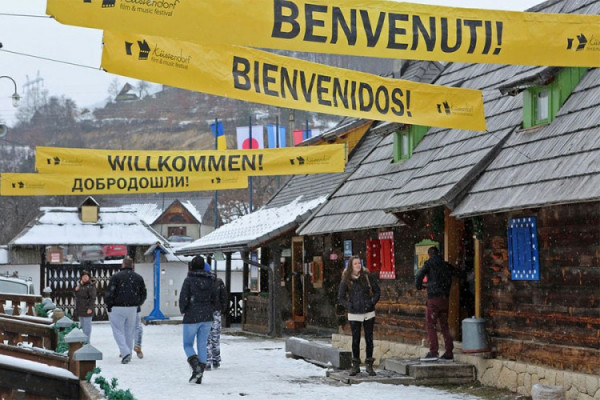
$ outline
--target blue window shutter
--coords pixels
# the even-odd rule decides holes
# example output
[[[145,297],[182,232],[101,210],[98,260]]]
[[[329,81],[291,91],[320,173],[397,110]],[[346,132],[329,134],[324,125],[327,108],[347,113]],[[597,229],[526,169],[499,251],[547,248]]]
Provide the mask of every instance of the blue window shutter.
[[[539,280],[539,259],[537,237],[537,223],[535,217],[525,217],[525,218],[510,219],[507,234],[508,237],[509,265],[512,280]]]

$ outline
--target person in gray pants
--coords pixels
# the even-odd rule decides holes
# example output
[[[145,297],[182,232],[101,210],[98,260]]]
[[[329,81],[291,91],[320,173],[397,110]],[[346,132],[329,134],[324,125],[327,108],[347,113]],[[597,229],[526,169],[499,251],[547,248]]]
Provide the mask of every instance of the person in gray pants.
[[[140,275],[133,271],[133,261],[130,257],[126,257],[123,261],[121,270],[112,276],[105,294],[105,301],[109,314],[109,318],[114,337],[122,357],[121,363],[126,364],[130,362],[133,350],[136,325],[137,310],[144,302],[147,296],[146,287],[143,279]]]

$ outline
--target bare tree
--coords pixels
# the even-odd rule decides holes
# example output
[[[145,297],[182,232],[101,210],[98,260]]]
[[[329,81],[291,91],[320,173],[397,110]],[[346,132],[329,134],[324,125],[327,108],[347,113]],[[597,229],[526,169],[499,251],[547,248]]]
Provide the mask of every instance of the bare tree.
[[[148,95],[149,94],[149,90],[151,86],[147,81],[139,81],[139,82],[136,88],[138,92],[138,95],[140,99]]]
[[[121,90],[121,85],[119,79],[115,77],[110,83],[108,88],[108,92],[110,96],[109,99],[112,102],[117,97]]]

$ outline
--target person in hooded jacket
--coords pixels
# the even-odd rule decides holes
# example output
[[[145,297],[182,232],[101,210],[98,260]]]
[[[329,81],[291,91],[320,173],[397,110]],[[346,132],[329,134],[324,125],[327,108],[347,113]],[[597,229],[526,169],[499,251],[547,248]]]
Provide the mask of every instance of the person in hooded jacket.
[[[89,271],[83,270],[80,274],[80,278],[78,284],[74,289],[75,305],[74,315],[79,322],[83,332],[88,338],[88,344],[91,340],[92,324],[93,315],[96,303],[96,280],[91,277]]]
[[[216,305],[215,276],[205,269],[205,259],[201,256],[195,256],[190,263],[188,275],[184,281],[180,292],[179,301],[180,312],[184,315],[183,320],[183,346],[187,359],[188,364],[192,367],[192,374],[188,381],[201,384],[207,360],[207,341],[213,321],[213,315]],[[196,341],[197,353],[193,346]]]
[[[375,306],[379,300],[380,296],[380,289],[377,280],[369,276],[368,270],[362,266],[360,258],[356,256],[353,256],[349,259],[348,264],[343,273],[338,292],[338,301],[348,312],[348,320],[350,324],[352,335],[352,352],[351,369],[349,375],[354,376],[360,372],[360,349],[361,327],[364,328],[366,347],[366,357],[365,361],[367,374],[374,377],[376,374],[373,368],[374,359],[373,356],[373,335],[375,319]]]

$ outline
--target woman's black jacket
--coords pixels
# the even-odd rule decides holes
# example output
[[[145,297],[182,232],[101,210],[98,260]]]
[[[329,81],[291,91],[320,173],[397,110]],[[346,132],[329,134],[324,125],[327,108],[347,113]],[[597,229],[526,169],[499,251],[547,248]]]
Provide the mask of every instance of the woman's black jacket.
[[[366,270],[363,270],[357,279],[351,279],[351,283],[349,288],[344,278],[340,283],[338,293],[338,302],[345,307],[348,312],[354,314],[364,314],[375,310],[375,306],[380,298],[380,289],[376,278],[372,278]]]
[[[213,312],[217,306],[217,292],[215,284],[215,276],[209,272],[201,270],[189,271],[183,283],[180,293],[179,300],[180,313],[184,314],[183,323],[190,324],[213,321]]]

